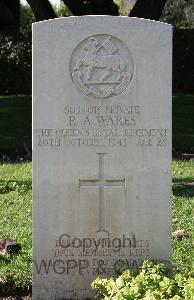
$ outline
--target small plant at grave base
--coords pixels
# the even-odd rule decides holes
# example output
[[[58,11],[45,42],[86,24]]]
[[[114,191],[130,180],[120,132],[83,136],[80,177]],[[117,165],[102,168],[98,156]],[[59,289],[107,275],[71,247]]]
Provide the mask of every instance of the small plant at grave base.
[[[191,272],[187,274],[177,274],[174,276],[168,276],[163,264],[153,264],[145,260],[142,266],[139,271],[125,270],[120,276],[116,278],[104,279],[97,278],[92,284],[92,288],[95,289],[96,295],[96,299],[113,300],[165,300],[169,299],[174,300],[194,300],[194,279],[192,276]]]

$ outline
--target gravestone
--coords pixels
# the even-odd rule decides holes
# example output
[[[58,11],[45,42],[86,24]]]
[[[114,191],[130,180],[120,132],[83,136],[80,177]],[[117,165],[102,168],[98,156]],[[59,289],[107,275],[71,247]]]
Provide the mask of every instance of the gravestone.
[[[90,285],[96,277],[109,277],[115,272],[129,268],[137,269],[145,258],[154,261],[163,261],[169,268],[171,264],[171,70],[172,56],[171,41],[172,37],[171,26],[163,23],[142,19],[123,17],[92,16],[62,18],[33,24],[33,125],[34,129],[33,156],[33,300],[82,299],[94,298]]]

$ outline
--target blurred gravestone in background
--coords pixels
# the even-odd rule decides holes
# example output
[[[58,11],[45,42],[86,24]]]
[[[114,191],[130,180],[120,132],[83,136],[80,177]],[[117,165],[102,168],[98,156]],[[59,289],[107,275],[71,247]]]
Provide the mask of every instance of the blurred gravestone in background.
[[[0,33],[10,34],[14,33],[19,32],[20,20],[20,0],[0,0]]]

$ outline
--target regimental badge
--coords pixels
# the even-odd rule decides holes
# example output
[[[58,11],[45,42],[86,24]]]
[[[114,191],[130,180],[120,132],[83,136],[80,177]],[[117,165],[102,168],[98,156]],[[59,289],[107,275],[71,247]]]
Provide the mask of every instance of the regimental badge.
[[[73,52],[70,64],[70,69],[71,77],[73,82],[79,90],[90,98],[97,99],[107,99],[120,94],[129,86],[132,80],[134,72],[134,61],[131,53],[124,43],[120,40],[110,35],[98,34],[87,38],[78,45]]]

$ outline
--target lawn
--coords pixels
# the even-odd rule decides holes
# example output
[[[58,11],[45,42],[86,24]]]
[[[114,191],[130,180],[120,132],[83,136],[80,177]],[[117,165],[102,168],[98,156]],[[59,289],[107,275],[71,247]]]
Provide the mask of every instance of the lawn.
[[[6,254],[4,257],[0,256],[0,297],[4,293],[8,285],[14,288],[18,287],[25,288],[31,284],[31,252],[32,248],[31,237],[31,163],[19,163],[15,164],[2,164],[0,167],[0,202],[1,206],[0,215],[0,239],[10,237],[16,240],[21,246],[21,253],[17,255]],[[194,201],[194,187],[190,183],[194,181],[194,161],[173,161],[173,230],[181,229],[185,229],[185,236],[181,239],[173,241],[173,267],[175,272],[184,272],[192,269],[192,232],[193,228],[192,219],[192,213]]]
[[[16,153],[23,154],[26,152],[25,145],[26,145],[28,149],[31,149],[31,136],[32,138],[31,129],[31,115],[32,111],[31,104],[31,96],[0,96],[0,137],[1,141],[0,146],[0,156],[3,154],[11,154]],[[175,150],[182,152],[194,152],[194,105],[194,94],[178,94],[173,96],[172,102],[173,106],[173,146]]]
[[[6,237],[9,237],[17,241],[21,246],[21,252],[16,255],[8,253],[4,256],[0,256],[0,300],[7,290],[28,288],[31,284],[31,256],[32,246],[31,233],[32,229],[31,210],[32,206],[31,175],[31,163],[18,163],[0,164],[0,240]],[[173,230],[182,229],[186,232],[182,239],[173,240],[173,266],[174,272],[184,272],[192,269],[192,237],[193,227],[192,214],[194,211],[194,161],[174,160],[173,165]],[[1,140],[0,147],[0,160],[3,154],[12,155],[13,153],[22,155],[26,153],[26,148],[31,149],[31,96],[0,96],[0,136]],[[175,95],[173,98],[173,146],[177,151],[190,153],[194,153],[194,95]]]
[[[192,241],[193,233],[193,224],[194,202],[194,161],[173,161],[173,186],[172,184],[173,192],[173,217],[172,221],[173,225],[173,230],[182,229],[185,231],[185,236],[180,240],[175,240],[173,243],[173,264],[174,270],[182,272],[186,270],[190,270],[194,267],[193,262],[193,239]]]
[[[4,256],[0,256],[0,299],[7,287],[12,288],[23,288],[28,286],[31,282],[31,258],[32,244],[31,235],[32,227],[31,212],[32,208],[31,201],[32,203],[31,172],[31,163],[22,163],[20,164],[1,164],[0,169],[0,240],[6,237],[9,237],[17,241],[21,246],[21,251],[18,255],[8,254]]]

